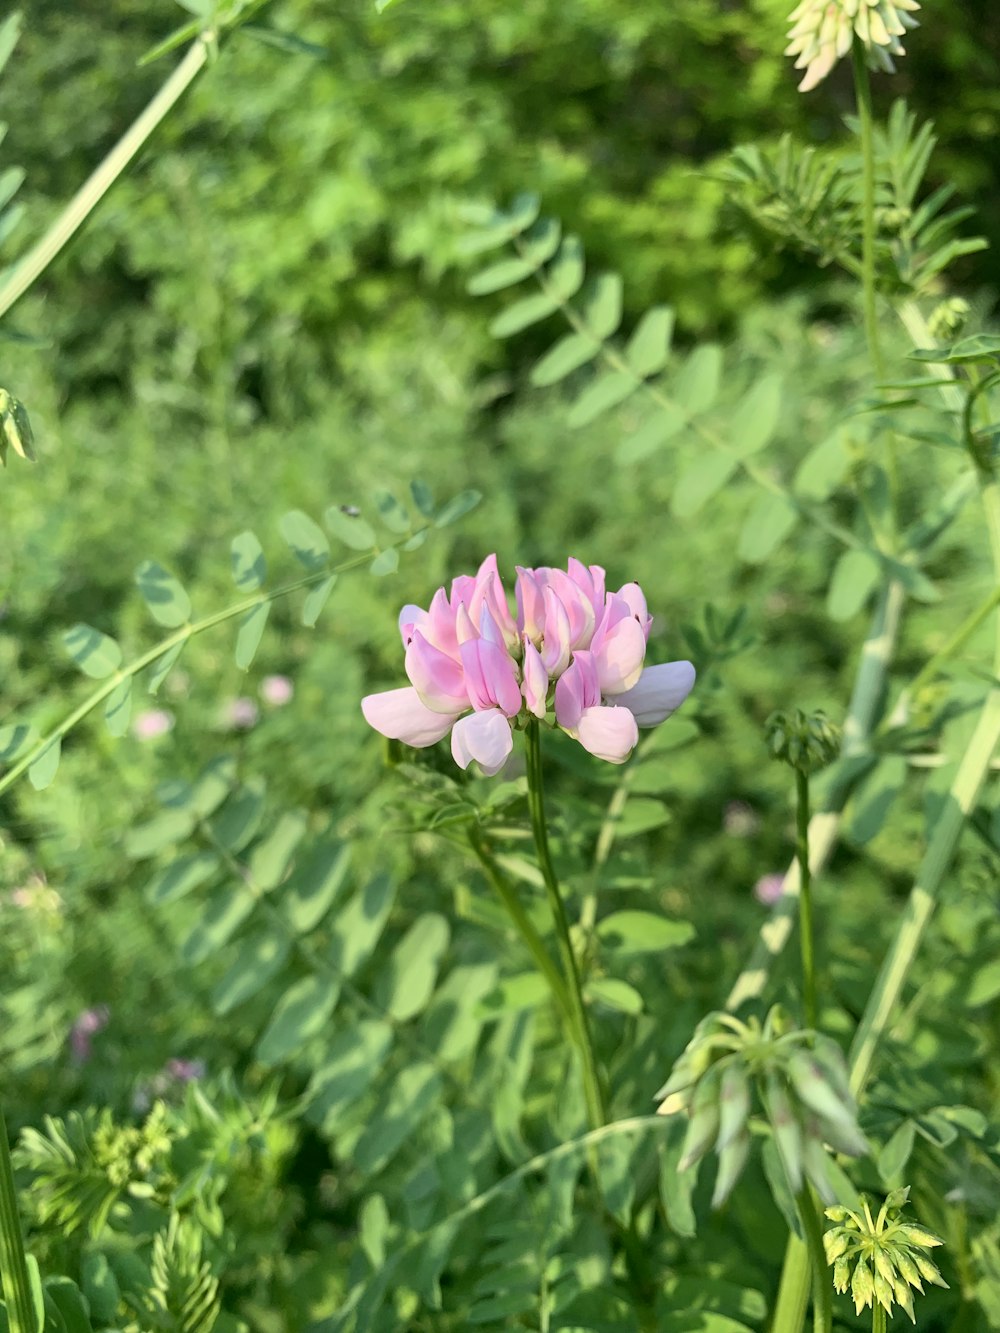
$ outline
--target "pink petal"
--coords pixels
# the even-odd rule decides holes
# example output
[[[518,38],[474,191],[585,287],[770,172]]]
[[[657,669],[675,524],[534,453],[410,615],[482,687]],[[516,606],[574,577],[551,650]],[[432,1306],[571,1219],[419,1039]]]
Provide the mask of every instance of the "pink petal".
[[[486,710],[498,706],[508,717],[518,714],[521,706],[521,695],[514,664],[506,650],[483,637],[463,644],[460,650],[468,696],[475,710]]]
[[[497,709],[472,713],[456,722],[452,732],[451,745],[453,758],[460,768],[466,769],[473,760],[477,761],[487,776],[493,776],[502,768],[513,748],[511,727],[506,717]]]
[[[573,581],[565,571],[553,569],[548,572],[548,585],[556,595],[565,609],[569,621],[570,631],[570,646],[574,649],[588,649],[596,622],[595,609],[586,595]]]
[[[633,713],[639,726],[648,727],[656,726],[663,721],[684,702],[694,685],[696,674],[693,665],[687,660],[645,667],[637,684],[629,690],[615,696],[616,704],[623,705]]]
[[[522,691],[529,711],[538,718],[544,718],[546,711],[546,705],[549,677],[539,653],[530,640],[526,640],[524,647]]]
[[[535,571],[516,566],[517,572],[517,580],[515,586],[515,593],[518,609],[517,626],[530,639],[537,642],[542,635],[545,611],[544,604],[543,588],[535,576]]]
[[[421,701],[415,688],[404,687],[367,696],[361,700],[362,711],[368,724],[387,738],[399,740],[416,748],[425,748],[437,742],[453,727],[457,715],[447,715],[428,709]]]
[[[583,650],[574,654],[572,663],[557,682],[555,692],[555,711],[558,725],[574,737],[580,718],[585,708],[600,705],[600,691],[597,679],[597,672],[590,654]]]
[[[566,609],[561,600],[550,587],[546,587],[544,593],[545,616],[541,644],[541,657],[550,677],[559,677],[569,664],[572,642],[571,627]]]
[[[578,723],[577,738],[586,749],[597,757],[612,763],[623,763],[628,758],[638,741],[638,732],[635,718],[629,708],[609,706],[595,706],[583,709]]]
[[[420,630],[416,630],[406,651],[405,664],[406,674],[427,708],[440,713],[460,713],[470,706],[461,664],[427,642]]]
[[[597,669],[601,691],[607,695],[618,695],[636,685],[641,676],[646,647],[646,638],[638,622],[631,616],[625,603],[614,595],[610,595],[604,616],[596,630],[590,647]]]
[[[616,595],[628,605],[631,614],[638,622],[647,641],[652,624],[652,618],[648,613],[646,599],[640,587],[637,583],[632,582],[624,585]]]
[[[567,570],[569,577],[581,590],[590,602],[597,619],[601,616],[605,600],[605,570],[597,564],[587,567],[573,557],[568,560]]]

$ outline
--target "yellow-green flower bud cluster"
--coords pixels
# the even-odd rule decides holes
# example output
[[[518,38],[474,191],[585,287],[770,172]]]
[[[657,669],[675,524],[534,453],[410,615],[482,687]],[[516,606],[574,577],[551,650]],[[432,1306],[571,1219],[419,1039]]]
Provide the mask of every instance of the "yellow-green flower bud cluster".
[[[825,1215],[836,1224],[823,1235],[827,1262],[833,1266],[835,1289],[841,1294],[850,1290],[858,1315],[866,1306],[874,1308],[875,1301],[890,1315],[895,1301],[915,1322],[912,1290],[923,1293],[923,1281],[948,1287],[937,1267],[924,1252],[943,1243],[940,1238],[917,1224],[900,1221],[900,1214],[908,1199],[909,1186],[889,1194],[874,1220],[867,1200],[860,1212],[840,1205],[827,1208]]]
[[[800,772],[810,774],[829,764],[839,753],[841,738],[840,729],[828,719],[821,709],[808,714],[797,708],[786,713],[779,711],[771,714],[765,724],[765,738],[772,757],[786,763]]]
[[[830,71],[837,60],[848,54],[855,36],[864,47],[869,66],[874,69],[893,72],[892,57],[906,54],[899,38],[918,24],[912,15],[920,7],[916,0],[803,0],[789,16],[789,43],[784,54],[796,57],[795,68],[806,70],[798,89],[804,92],[814,88]]]
[[[686,1171],[713,1150],[719,1159],[712,1204],[716,1208],[725,1201],[741,1174],[749,1155],[753,1087],[757,1088],[774,1141],[794,1193],[809,1179],[825,1203],[837,1197],[830,1171],[829,1149],[855,1157],[868,1152],[868,1145],[857,1124],[857,1110],[849,1088],[845,1062],[837,1043],[812,1031],[789,1030],[783,1012],[776,1005],[762,1024],[754,1018],[745,1023],[725,1013],[712,1013],[702,1020],[657,1096],[660,1114],[687,1113],[688,1123],[678,1168]]]

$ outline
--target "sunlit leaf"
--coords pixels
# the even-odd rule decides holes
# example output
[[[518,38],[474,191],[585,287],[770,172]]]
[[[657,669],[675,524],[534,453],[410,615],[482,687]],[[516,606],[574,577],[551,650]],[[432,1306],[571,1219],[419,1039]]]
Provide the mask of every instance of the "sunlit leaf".
[[[191,612],[191,604],[187,593],[178,580],[155,561],[145,561],[137,569],[135,579],[140,593],[157,623],[169,628],[177,628],[188,622]]]
[[[296,557],[308,570],[320,570],[328,561],[330,552],[329,543],[322,529],[306,514],[300,510],[292,510],[283,515],[280,521],[280,532]]]
[[[271,609],[271,602],[265,601],[253,607],[241,617],[235,648],[235,663],[242,670],[247,670],[256,656]]]
[[[301,617],[302,624],[308,628],[313,628],[317,622],[331,592],[336,584],[338,575],[333,574],[312,588],[304,599]]]
[[[673,332],[675,315],[672,307],[658,306],[650,309],[643,316],[625,347],[625,358],[632,372],[642,378],[658,373],[667,364]]]
[[[327,528],[332,535],[353,550],[368,551],[375,547],[377,543],[376,535],[372,526],[349,506],[331,506],[325,511],[324,520]]]
[[[231,546],[231,562],[233,579],[238,589],[248,593],[258,590],[265,582],[267,570],[266,561],[262,546],[253,531],[246,530],[233,539]]]

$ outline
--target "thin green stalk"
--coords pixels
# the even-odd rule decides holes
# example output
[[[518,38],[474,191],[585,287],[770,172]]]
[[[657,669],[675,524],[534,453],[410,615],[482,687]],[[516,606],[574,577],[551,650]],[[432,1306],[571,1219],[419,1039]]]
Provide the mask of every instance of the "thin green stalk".
[[[869,353],[879,382],[885,380],[885,366],[880,344],[877,318],[876,289],[875,160],[871,90],[864,43],[855,36],[852,51],[852,57],[862,156],[862,275],[864,324]]]
[[[16,265],[7,280],[0,287],[0,318],[4,315],[31,286],[73,236],[163,119],[189,87],[206,63],[211,34],[205,33],[191,44],[184,58],[141,114],[73,197],[48,231],[31,251]]]
[[[887,1318],[885,1309],[877,1301],[873,1304],[872,1321],[872,1333],[887,1333]]]
[[[896,642],[905,596],[903,586],[894,580],[881,591],[862,650],[844,726],[844,757],[864,752],[872,730]],[[724,1006],[733,1012],[747,1001],[759,998],[764,992],[772,963],[782,952],[791,936],[797,916],[799,885],[799,866],[796,858],[785,874],[783,897],[762,927],[750,958],[731,989]],[[856,774],[828,791],[823,807],[811,818],[809,826],[809,862],[813,877],[821,875],[836,843],[843,811],[857,778]]]
[[[817,1006],[811,888],[811,875],[809,861],[809,778],[805,772],[796,769],[796,824],[797,830],[796,847],[799,869],[799,906],[804,1018],[806,1028],[817,1028]]]
[[[0,1283],[6,1304],[6,1311],[11,1333],[35,1333],[35,1320],[15,1187],[12,1163],[5,1120],[0,1106]]]
[[[813,1333],[832,1333],[832,1292],[823,1242],[818,1201],[808,1186],[804,1186],[797,1196],[797,1206],[805,1237],[805,1248],[811,1270],[813,1295]]]
[[[539,724],[535,718],[526,727],[526,746],[529,812],[536,850],[553,918],[571,1012],[574,1035],[582,1068],[585,1098],[590,1122],[595,1129],[607,1123],[607,1114],[582,992],[581,982],[571,938],[569,924],[549,848],[545,815]]]
[[[526,911],[517,892],[502,873],[487,851],[479,831],[474,829],[469,835],[470,845],[502,902],[539,970],[544,975],[563,1018],[567,1023],[571,1039],[575,1042],[573,1009],[563,977]]]

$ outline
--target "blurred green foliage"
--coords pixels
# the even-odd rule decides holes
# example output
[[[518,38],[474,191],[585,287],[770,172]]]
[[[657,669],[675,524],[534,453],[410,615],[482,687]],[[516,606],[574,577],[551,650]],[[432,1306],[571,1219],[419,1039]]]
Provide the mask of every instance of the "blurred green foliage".
[[[380,580],[344,575],[312,632],[291,603],[277,602],[250,672],[237,670],[225,628],[195,639],[153,700],[173,728],[113,741],[95,718],[68,736],[57,785],[41,793],[24,784],[2,799],[0,1060],[6,1113],[16,1128],[79,1112],[73,1133],[125,1144],[157,1096],[170,1103],[154,1194],[108,1214],[84,1242],[62,1234],[46,1204],[59,1182],[27,1151],[34,1247],[99,1299],[184,1250],[175,1216],[199,1210],[228,1328],[292,1333],[330,1314],[401,1243],[580,1126],[552,1016],[522,989],[526,966],[469,856],[445,837],[456,810],[489,830],[529,902],[515,803],[489,808],[490,784],[462,781],[432,753],[390,775],[357,706],[363,692],[400,683],[397,610],[497,549],[503,569],[576,555],[643,584],[655,615],[654,661],[692,654],[702,671],[697,695],[636,770],[633,803],[602,875],[602,911],[650,911],[678,927],[678,947],[651,954],[590,942],[600,1027],[619,1117],[643,1112],[699,1015],[719,1003],[767,912],[750,888],[787,861],[792,831],[787,779],[764,761],[762,722],[775,708],[820,707],[839,718],[856,664],[861,602],[832,609],[825,599],[841,545],[818,526],[758,564],[733,557],[756,488],[738,476],[694,519],[670,510],[678,477],[703,451],[693,436],[651,459],[620,461],[642,416],[633,405],[577,430],[566,423],[574,391],[534,394],[528,377],[554,330],[529,329],[501,344],[487,330],[502,302],[468,294],[462,206],[532,191],[583,240],[591,267],[622,273],[627,324],[661,300],[676,308],[681,356],[697,336],[725,345],[719,412],[730,419],[762,369],[779,368],[784,385],[767,467],[789,478],[871,390],[869,365],[843,279],[814,271],[747,228],[717,170],[724,153],[745,140],[834,139],[850,103],[846,69],[804,99],[782,55],[786,0],[712,6],[700,0],[529,0],[519,6],[400,0],[379,17],[365,0],[269,5],[261,21],[326,48],[327,58],[286,54],[238,32],[12,319],[40,345],[4,343],[3,384],[31,409],[39,466],[9,470],[0,487],[0,666],[5,714],[54,725],[85,690],[59,640],[78,621],[117,638],[130,660],[154,639],[132,576],[141,559],[171,567],[203,615],[233,601],[228,542],[244,528],[258,533],[279,580],[297,571],[278,534],[283,512],[355,505],[371,518],[373,491],[426,477],[440,500],[474,486],[485,503]],[[866,1116],[883,1156],[864,1166],[870,1188],[905,1177],[964,1269],[953,1301],[1000,1328],[996,1138],[978,1107],[995,1107],[997,818],[984,800]],[[25,217],[5,244],[9,260],[36,238],[157,87],[174,59],[135,65],[184,15],[163,3],[36,0],[0,88],[5,160],[23,165]],[[990,635],[984,628],[967,650],[972,680],[921,698],[938,750],[923,768],[895,754],[881,802],[860,801],[819,900],[830,1021],[841,1036],[857,1018],[918,860],[925,807],[934,808],[965,737]],[[657,1194],[656,1155],[645,1137],[625,1153],[609,1148],[602,1199],[569,1216],[582,1161],[515,1188],[462,1233],[443,1315],[418,1325],[416,1291],[402,1290],[380,1327],[463,1328],[475,1301],[510,1295],[503,1256],[533,1247],[539,1268],[609,1294],[602,1327],[625,1327],[603,1220]],[[998,36],[988,3],[951,1],[926,9],[891,91],[936,120],[941,142],[929,183],[951,178],[977,207],[976,228],[1000,240]],[[725,1217],[707,1217],[707,1182],[676,1181],[680,1142],[667,1141],[654,1278],[665,1329],[699,1282],[727,1327],[760,1327],[777,1278],[782,1223],[756,1162]],[[228,1008],[241,947],[271,936],[255,915],[212,915],[244,883],[261,843],[299,819],[310,847],[352,845],[351,876],[299,924],[274,973]],[[924,572],[947,590],[948,624],[929,603],[909,612],[897,668],[907,678],[990,589],[976,515],[964,512],[933,549]],[[615,775],[555,737],[548,754],[554,839],[567,882],[584,882]],[[340,938],[339,917],[384,872],[397,904],[321,1032],[284,1021]],[[219,852],[201,820],[137,856],[135,836],[222,755],[234,790],[254,793],[255,828]],[[915,437],[900,509],[915,522],[961,473],[962,457]],[[431,944],[420,1006],[410,1013],[392,979],[416,933]],[[171,901],[157,875],[208,849],[213,875]],[[980,311],[996,278],[996,249],[955,272]],[[850,461],[820,494],[838,521],[851,521]],[[485,1327],[538,1310],[537,1289],[517,1303],[479,1309]],[[206,1104],[169,1073],[179,1059],[204,1063]],[[267,674],[288,676],[295,698],[276,706],[261,696]],[[99,1158],[122,1181],[150,1183],[121,1151]],[[109,1011],[81,1057],[78,1022],[103,1005]],[[911,342],[887,327],[887,348],[899,365]],[[374,1082],[337,1082],[365,1058]],[[944,1328],[956,1303],[938,1305],[925,1327]],[[180,1257],[207,1291],[194,1250]],[[279,917],[298,901],[273,893]]]

